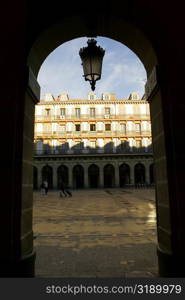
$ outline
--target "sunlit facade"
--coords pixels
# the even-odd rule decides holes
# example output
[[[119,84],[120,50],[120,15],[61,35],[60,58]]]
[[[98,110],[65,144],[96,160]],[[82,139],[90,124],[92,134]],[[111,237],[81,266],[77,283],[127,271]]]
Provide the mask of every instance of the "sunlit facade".
[[[149,105],[144,98],[140,99],[137,93],[131,93],[128,99],[117,99],[115,94],[106,93],[102,94],[101,100],[97,98],[95,93],[91,92],[86,99],[70,99],[68,94],[62,94],[55,98],[50,94],[45,94],[45,99],[40,101],[36,106],[35,113],[34,156],[34,188],[38,188],[44,179],[48,180],[50,188],[59,188],[61,179],[71,188],[120,187],[138,185],[149,185],[154,183],[153,172],[153,160],[151,140],[151,125],[149,109]]]

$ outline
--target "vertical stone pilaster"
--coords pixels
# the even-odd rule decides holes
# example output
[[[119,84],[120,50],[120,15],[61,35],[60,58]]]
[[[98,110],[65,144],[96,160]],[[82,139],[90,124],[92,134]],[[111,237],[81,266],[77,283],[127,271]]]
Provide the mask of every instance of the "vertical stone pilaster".
[[[104,178],[103,165],[100,164],[99,169],[99,186],[100,188],[104,188]]]
[[[69,175],[68,180],[68,184],[70,188],[74,188],[73,183],[73,167],[70,163],[70,165],[68,165],[68,177]]]
[[[53,167],[53,189],[57,189],[58,188],[57,183],[57,167],[55,164]]]
[[[150,164],[149,163],[145,163],[145,183],[148,184],[150,183],[150,172],[149,168]]]
[[[131,164],[130,167],[130,183],[131,185],[135,185],[134,171],[134,164]]]
[[[88,172],[88,165],[86,166],[87,165],[83,166],[84,170],[84,188],[89,188]]]
[[[117,161],[114,166],[115,166],[115,187],[119,187],[120,186],[119,179],[119,165]]]
[[[37,167],[38,171],[38,188],[39,190],[42,182],[42,166],[39,166]]]

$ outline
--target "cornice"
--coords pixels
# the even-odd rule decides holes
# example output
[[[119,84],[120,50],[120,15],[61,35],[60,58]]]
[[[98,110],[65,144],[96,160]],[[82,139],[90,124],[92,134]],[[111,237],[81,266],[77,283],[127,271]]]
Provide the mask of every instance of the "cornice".
[[[60,101],[44,101],[44,100],[38,103],[37,105],[43,105],[41,106],[50,105],[64,105],[81,104],[117,104],[147,104],[149,103],[145,100],[131,100],[125,99],[109,100],[95,99],[97,100],[79,99],[70,99],[72,100]]]

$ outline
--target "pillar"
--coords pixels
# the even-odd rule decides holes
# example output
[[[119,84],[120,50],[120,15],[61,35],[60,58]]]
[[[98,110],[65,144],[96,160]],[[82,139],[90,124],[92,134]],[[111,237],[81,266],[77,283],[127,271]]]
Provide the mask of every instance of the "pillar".
[[[86,165],[85,165],[83,166],[84,170],[84,188],[89,188],[89,184],[88,171],[88,167],[90,166]]]
[[[118,187],[116,188],[120,187],[120,183],[119,180],[120,182],[119,177],[119,165],[117,161],[114,165],[115,169],[115,187]]]
[[[57,165],[53,165],[53,189],[58,189],[57,178],[57,170],[58,166]]]
[[[33,245],[32,217],[33,199],[33,164],[32,160],[33,156],[34,115],[34,107],[40,96],[38,84],[32,72],[21,64],[21,58],[22,52],[18,53],[15,52],[10,56],[11,72],[12,81],[7,75],[6,80],[10,88],[13,93],[7,93],[7,99],[1,106],[2,115],[0,119],[2,128],[6,125],[6,130],[2,131],[2,139],[6,146],[6,150],[3,156],[3,161],[1,164],[1,172],[3,176],[1,178],[1,193],[5,192],[6,198],[1,204],[0,219],[0,234],[1,238],[0,257],[0,277],[34,277],[35,252]],[[16,38],[16,43],[21,45],[18,34],[13,34],[12,39]],[[7,119],[7,113],[12,122],[8,122],[3,117],[3,113]],[[5,58],[6,65],[8,62]],[[16,58],[13,56],[16,54]]]
[[[70,188],[74,188],[73,183],[73,165],[69,164],[68,167],[68,177],[69,175],[68,180],[68,184]]]
[[[100,188],[104,188],[104,169],[102,164],[100,164],[99,167],[99,186]]]
[[[150,167],[149,169],[150,165],[148,162],[144,164],[145,168],[145,182],[146,184],[150,184]]]
[[[134,186],[135,185],[135,181],[134,170],[134,164],[130,164],[130,184]]]
[[[42,166],[38,165],[37,167],[38,171],[38,188],[39,190],[42,182]]]
[[[184,233],[185,223],[184,213],[185,211],[184,191],[185,181],[185,166],[184,151],[185,143],[183,137],[185,130],[184,120],[185,110],[185,106],[182,101],[183,87],[182,82],[178,84],[179,77],[175,79],[174,69],[178,75],[177,66],[180,61],[179,57],[174,59],[167,73],[159,66],[157,74],[157,83],[148,98],[150,105],[152,129],[152,134],[154,158],[155,168],[156,182],[157,222],[158,244],[157,249],[159,269],[159,275],[162,277],[185,277],[185,231]],[[182,67],[179,64],[179,73]]]

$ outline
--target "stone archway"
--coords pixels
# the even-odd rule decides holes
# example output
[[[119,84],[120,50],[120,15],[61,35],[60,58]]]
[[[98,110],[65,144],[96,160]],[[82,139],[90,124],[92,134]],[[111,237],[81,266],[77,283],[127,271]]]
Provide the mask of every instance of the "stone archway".
[[[112,164],[108,164],[104,166],[104,187],[107,188],[111,188],[115,187],[115,169],[113,165]]]
[[[120,165],[119,168],[119,173],[120,187],[123,187],[129,184],[130,184],[130,168],[128,164],[124,163]]]
[[[88,171],[89,187],[92,188],[97,188],[99,185],[99,167],[97,165],[93,164],[89,166]]]
[[[183,74],[182,62],[184,55],[181,45],[183,41],[183,10],[179,4],[169,5],[168,10],[169,18],[164,20],[164,16],[166,12],[166,5],[159,2],[154,4],[149,1],[136,1],[132,4],[127,0],[122,10],[121,1],[116,5],[112,0],[107,3],[97,3],[91,11],[81,3],[77,3],[71,12],[70,2],[68,8],[61,16],[61,9],[53,4],[44,7],[46,12],[42,15],[43,5],[33,5],[33,1],[28,1],[30,13],[27,20],[28,26],[27,32],[23,33],[25,13],[19,19],[16,14],[11,13],[11,23],[7,24],[11,34],[11,39],[7,39],[7,31],[3,32],[3,38],[6,42],[7,47],[2,48],[5,59],[2,63],[5,81],[4,96],[7,100],[2,103],[2,111],[8,111],[12,122],[6,129],[5,141],[7,140],[6,162],[3,172],[2,186],[6,187],[6,195],[9,205],[5,205],[0,220],[2,220],[2,230],[1,234],[4,238],[1,249],[1,274],[11,276],[34,276],[34,259],[32,221],[32,194],[30,190],[33,181],[32,170],[32,152],[34,109],[34,104],[39,100],[39,93],[37,89],[36,79],[40,66],[49,53],[61,44],[71,39],[83,36],[95,36],[99,35],[109,37],[123,43],[136,53],[143,63],[149,76],[154,66],[158,64],[157,85],[149,97],[152,120],[153,145],[155,160],[156,187],[158,222],[158,244],[159,266],[161,276],[184,277],[185,264],[184,219],[184,180],[185,176],[184,143],[179,133],[184,129],[184,121],[183,86],[182,82]],[[148,20],[157,20],[155,31]],[[171,22],[175,12],[179,22]],[[3,127],[6,122],[6,115],[1,118]],[[34,71],[28,75],[27,65]],[[10,87],[15,94],[7,93]],[[22,40],[27,40],[26,48]],[[170,49],[165,47],[171,43]],[[27,79],[27,89],[24,88]],[[12,52],[12,43],[15,51]],[[12,22],[18,26],[12,26]]]
[[[48,188],[51,189],[53,188],[53,168],[51,166],[47,165],[43,167],[42,170],[42,182],[46,180],[47,180],[48,184]]]
[[[79,189],[84,187],[84,168],[80,165],[75,165],[73,168],[73,184],[74,188]]]
[[[61,181],[63,182],[66,187],[67,187],[69,182],[68,167],[64,165],[62,165],[58,167],[57,170],[57,186],[59,190],[60,188]]]
[[[135,165],[134,170],[135,184],[137,185],[141,185],[145,184],[145,166],[141,163],[139,163]]]

